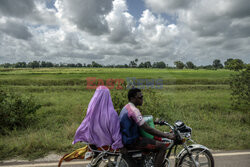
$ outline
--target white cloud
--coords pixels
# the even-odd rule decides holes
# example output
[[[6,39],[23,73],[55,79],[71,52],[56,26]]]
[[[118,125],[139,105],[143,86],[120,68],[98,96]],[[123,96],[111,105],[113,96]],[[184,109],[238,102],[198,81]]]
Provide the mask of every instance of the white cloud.
[[[142,16],[139,21],[140,23],[138,27],[138,31],[141,41],[147,43],[145,42],[150,42],[153,44],[160,46],[164,46],[164,47],[172,42],[179,33],[178,27],[174,24],[167,25],[167,23],[163,18],[159,17],[155,17],[152,12],[148,11],[150,10],[145,10],[142,15]]]
[[[249,1],[245,0],[236,1],[232,0],[214,0],[192,1],[161,1],[149,0],[145,0],[146,4],[154,11],[160,13],[174,14],[177,17],[176,24],[180,32],[179,39],[182,44],[183,52],[179,52],[175,58],[185,61],[186,59],[193,60],[199,64],[203,64],[204,62],[209,61],[205,64],[209,64],[213,59],[218,58],[224,60],[230,57],[237,57],[249,62],[249,54],[246,54],[246,50],[250,51],[249,47],[247,45],[250,41],[250,27],[249,23],[250,13],[250,5]],[[175,45],[175,51],[177,51],[178,45]]]
[[[105,64],[124,64],[136,58],[140,61],[164,61],[171,66],[175,60],[180,60],[184,62],[191,61],[198,65],[203,64],[211,64],[214,59],[221,59],[222,62],[229,58],[239,58],[246,62],[250,62],[249,54],[250,52],[250,8],[248,0],[204,0],[200,1],[192,0],[144,0],[148,9],[145,9],[139,20],[130,14],[125,0],[56,0],[54,4],[55,8],[47,8],[46,1],[42,0],[2,0],[0,3],[0,63],[5,62],[30,61],[34,60],[70,63],[90,63],[94,61]],[[176,18],[173,22],[169,17]]]
[[[59,12],[59,17],[64,18],[65,18],[74,24],[81,30],[86,31],[94,35],[99,35],[103,34],[108,33],[108,27],[107,23],[105,19],[105,15],[106,15],[111,11],[112,7],[112,0],[83,0],[85,1],[79,0],[57,0],[56,3],[56,7]]]
[[[128,11],[127,7],[126,2],[125,0],[114,0],[113,3],[113,10],[107,15],[106,19],[108,23],[110,30],[110,35],[109,39],[113,42],[124,42],[135,43],[135,38],[134,40],[135,32],[135,21],[132,15],[129,14]]]

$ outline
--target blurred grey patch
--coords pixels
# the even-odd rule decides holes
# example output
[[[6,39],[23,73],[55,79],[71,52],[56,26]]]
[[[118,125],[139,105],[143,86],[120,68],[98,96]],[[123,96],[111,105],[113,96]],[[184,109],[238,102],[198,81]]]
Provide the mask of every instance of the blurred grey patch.
[[[163,89],[163,80],[161,79],[137,79],[134,77],[129,78],[131,77],[127,78],[126,77],[127,85],[126,89],[136,88],[143,89]]]
[[[146,79],[146,87],[149,88],[154,88],[154,79]]]
[[[161,79],[157,79],[155,85],[157,90],[158,89],[163,89],[163,80]]]

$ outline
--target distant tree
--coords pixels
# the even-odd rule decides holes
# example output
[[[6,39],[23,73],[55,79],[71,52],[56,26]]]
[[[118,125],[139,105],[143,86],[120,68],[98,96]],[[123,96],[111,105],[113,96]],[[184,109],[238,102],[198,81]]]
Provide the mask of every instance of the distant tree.
[[[94,61],[92,61],[92,67],[102,67],[102,65],[97,63]]]
[[[144,63],[145,67],[147,68],[151,68],[152,66],[150,61],[148,61]]]
[[[186,67],[189,69],[193,69],[197,67],[190,61],[188,61],[187,63],[186,61]]]
[[[81,63],[77,63],[76,66],[78,67],[82,67],[82,64]]]
[[[130,67],[135,68],[133,67],[137,67],[137,63],[136,65],[135,61],[130,61],[129,66]]]
[[[61,63],[60,62],[60,67],[67,67],[67,64]]]
[[[230,59],[227,59],[224,63],[225,69],[233,59],[232,58],[228,58]]]
[[[46,62],[44,61],[41,62],[41,67],[46,67]]]
[[[243,69],[244,67],[244,62],[242,60],[238,59],[233,59],[228,62],[226,63],[225,61],[226,66],[225,64],[225,68],[232,70],[238,71]]]
[[[54,64],[52,62],[48,62],[42,61],[40,65],[42,67],[54,67]]]
[[[54,64],[51,62],[46,62],[46,67],[54,67]]]
[[[146,68],[145,64],[142,62],[141,62],[138,67],[141,68]]]
[[[6,63],[2,66],[5,68],[9,68],[13,66],[9,63]]]
[[[133,68],[136,68],[137,67],[138,59],[136,58],[135,60],[130,62],[129,66]]]
[[[166,64],[162,61],[156,63],[156,68],[166,68]]]
[[[220,61],[219,59],[215,59],[213,62],[213,67],[216,69],[222,69],[223,67],[223,66]]]
[[[28,67],[35,69],[33,68],[39,68],[40,66],[40,62],[36,61],[32,61],[34,62],[30,62],[28,63]]]
[[[16,68],[26,68],[26,62],[18,62],[13,66]]]
[[[135,63],[139,62],[138,61],[137,57],[135,60]]]
[[[156,62],[153,62],[152,67],[155,68],[156,68],[156,64],[157,66]]]
[[[142,62],[140,63],[138,67],[141,68],[151,68],[152,66],[150,62],[148,61],[144,63]],[[155,68],[157,68],[156,66]]]
[[[183,62],[179,61],[175,61],[174,63],[177,69],[182,69],[186,66],[185,65]]]

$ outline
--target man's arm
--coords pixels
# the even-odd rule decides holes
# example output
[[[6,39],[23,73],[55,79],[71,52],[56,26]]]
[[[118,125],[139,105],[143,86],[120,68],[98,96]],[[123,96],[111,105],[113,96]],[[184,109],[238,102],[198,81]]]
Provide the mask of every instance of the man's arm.
[[[175,138],[175,135],[172,133],[164,133],[158,130],[151,127],[145,122],[145,123],[140,126],[140,128],[141,128],[146,132],[154,136],[162,137],[171,139],[172,140],[176,139]]]

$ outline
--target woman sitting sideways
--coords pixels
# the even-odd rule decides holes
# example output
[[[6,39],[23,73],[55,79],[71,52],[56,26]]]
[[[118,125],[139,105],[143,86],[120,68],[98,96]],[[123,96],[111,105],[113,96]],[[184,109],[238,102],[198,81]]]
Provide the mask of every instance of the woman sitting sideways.
[[[121,134],[120,133],[120,121],[117,113],[114,108],[111,98],[110,92],[108,88],[104,86],[98,86],[88,106],[86,116],[76,131],[75,136],[73,143],[74,144],[78,142],[84,142],[88,143],[97,147],[107,146],[111,146],[111,148],[115,150],[123,147]]]

